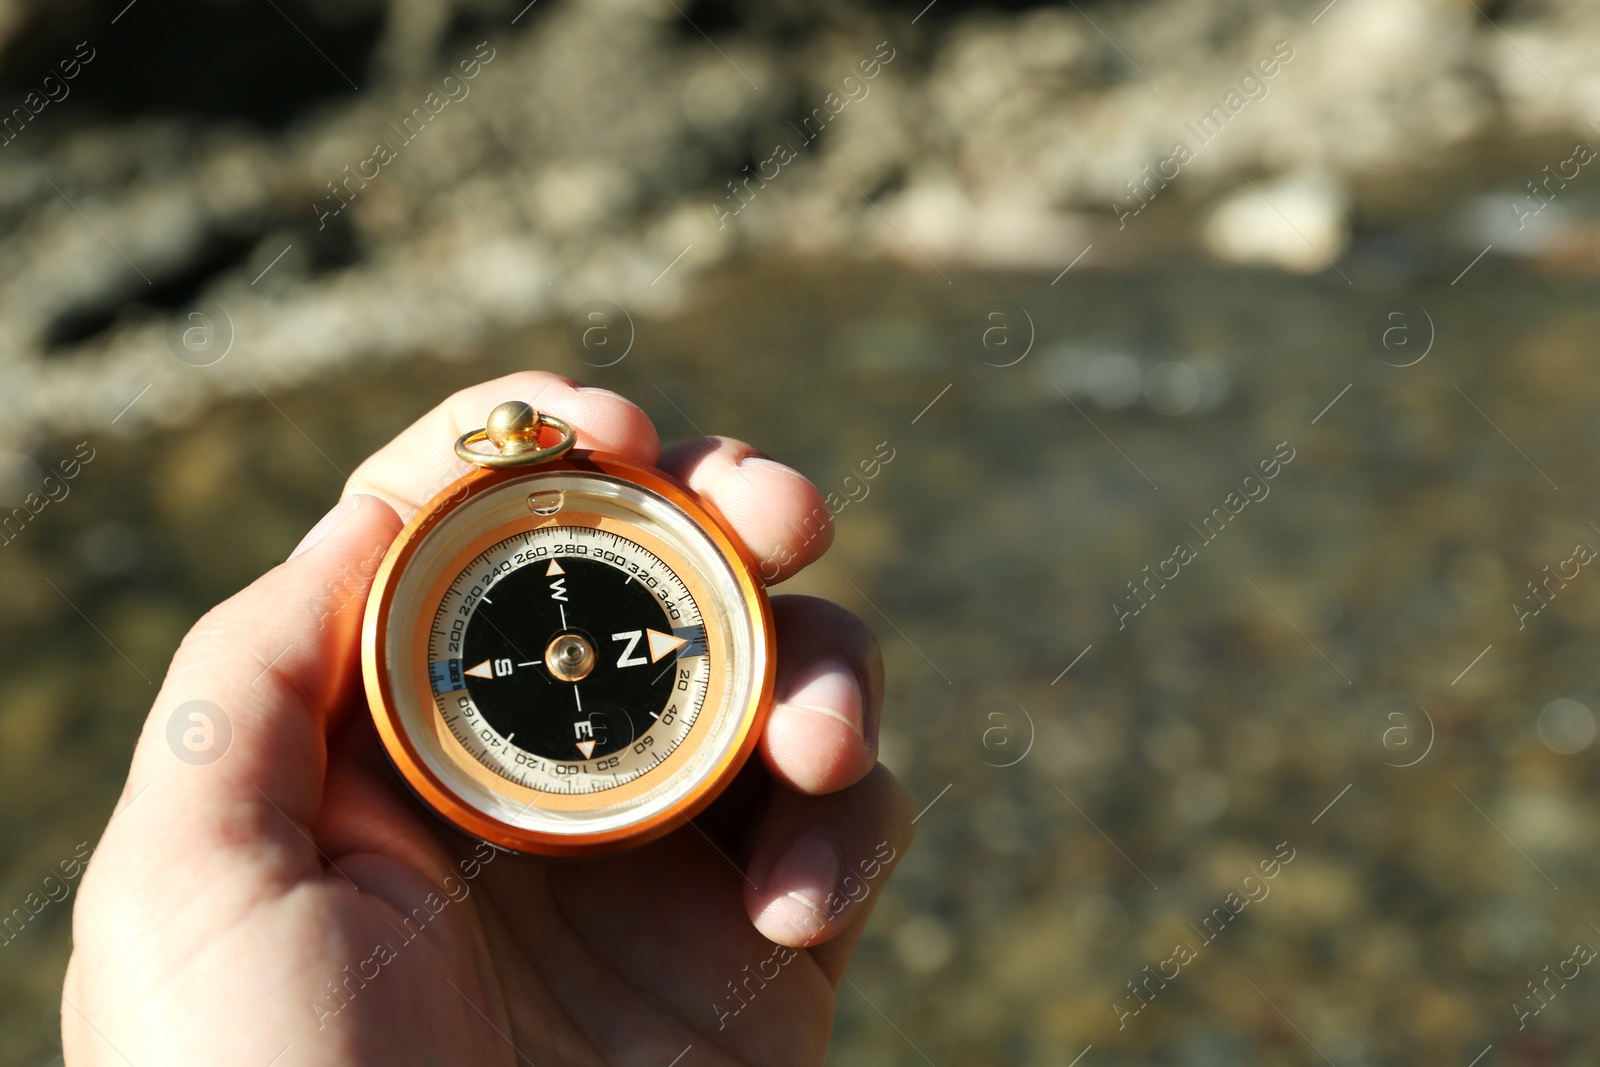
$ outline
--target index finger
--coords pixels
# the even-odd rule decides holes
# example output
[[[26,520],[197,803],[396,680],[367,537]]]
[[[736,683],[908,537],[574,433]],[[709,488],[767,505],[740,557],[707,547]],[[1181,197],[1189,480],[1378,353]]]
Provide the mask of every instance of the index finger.
[[[654,466],[661,448],[655,428],[644,411],[630,401],[608,390],[581,386],[572,379],[547,372],[523,371],[460,390],[422,417],[359,466],[346,483],[342,497],[363,494],[382,498],[406,521],[428,501],[474,468],[453,453],[453,442],[463,434],[483,426],[490,411],[504,401],[520,400],[570,423],[577,431],[576,447],[610,453],[643,466]]]

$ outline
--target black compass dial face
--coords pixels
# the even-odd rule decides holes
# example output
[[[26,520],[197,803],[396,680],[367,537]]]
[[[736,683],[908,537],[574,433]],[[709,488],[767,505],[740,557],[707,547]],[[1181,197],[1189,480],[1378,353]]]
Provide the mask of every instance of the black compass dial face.
[[[636,542],[606,530],[565,525],[508,537],[468,563],[449,587],[435,617],[430,644],[430,669],[435,697],[450,732],[486,767],[519,784],[555,792],[593,792],[621,785],[653,770],[682,743],[700,713],[709,675],[706,626],[688,586],[666,562]]]
[[[489,667],[465,678],[467,689],[488,725],[519,748],[555,761],[600,758],[627,747],[649,730],[667,703],[675,684],[675,656],[652,661],[650,633],[672,635],[673,625],[661,602],[645,585],[607,563],[569,558],[517,569],[500,580],[467,622],[463,658],[468,665],[488,663]],[[562,573],[548,574],[552,563]]]

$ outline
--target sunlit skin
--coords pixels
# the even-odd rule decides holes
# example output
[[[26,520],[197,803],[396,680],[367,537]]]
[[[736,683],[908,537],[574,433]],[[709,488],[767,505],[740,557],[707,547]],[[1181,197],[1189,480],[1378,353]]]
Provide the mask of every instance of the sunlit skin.
[[[747,771],[696,825],[621,857],[576,863],[495,853],[450,831],[400,787],[380,748],[361,691],[357,650],[365,590],[330,600],[329,590],[366,571],[412,513],[465,468],[450,446],[499,401],[522,398],[578,426],[578,445],[670,471],[719,509],[756,559],[784,559],[778,581],[817,559],[832,536],[813,537],[802,521],[823,503],[804,477],[727,438],[702,439],[663,452],[642,410],[615,394],[529,371],[463,390],[360,465],[336,507],[296,554],[200,620],[178,650],[142,731],[118,808],[87,866],[74,913],[74,950],[63,985],[63,1040],[67,1065],[396,1065],[629,1064],[724,1064],[821,1063],[834,1013],[834,993],[884,882],[911,840],[911,810],[897,781],[875,761],[883,681],[879,650],[864,624],[838,606],[809,597],[774,596],[779,649],[777,703]],[[168,719],[181,703],[210,700],[228,715],[234,737],[221,759],[196,766],[168,747]],[[426,925],[405,920],[431,898]],[[803,862],[779,862],[797,841]]]

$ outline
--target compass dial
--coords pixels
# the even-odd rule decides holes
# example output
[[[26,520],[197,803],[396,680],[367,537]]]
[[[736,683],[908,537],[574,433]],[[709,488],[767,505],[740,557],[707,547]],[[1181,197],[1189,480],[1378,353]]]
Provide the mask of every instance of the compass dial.
[[[682,824],[725,786],[754,748],[772,693],[771,612],[750,564],[717,517],[659,473],[576,453],[537,472],[477,471],[441,495],[413,519],[379,569],[369,601],[363,659],[375,721],[392,759],[416,792],[455,825],[508,848],[552,854],[584,854],[633,845]]]
[[[695,724],[706,694],[709,669],[705,625],[687,583],[662,559],[620,533],[562,524],[503,539],[473,559],[450,586],[437,610],[429,641],[430,674],[441,715],[458,741],[488,768],[523,786],[563,793],[609,789],[637,779],[671,755]]]

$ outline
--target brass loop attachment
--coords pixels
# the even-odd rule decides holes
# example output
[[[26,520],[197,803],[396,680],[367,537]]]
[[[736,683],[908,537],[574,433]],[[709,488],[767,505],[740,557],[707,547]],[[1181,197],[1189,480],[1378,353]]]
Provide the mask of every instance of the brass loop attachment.
[[[499,405],[491,412],[484,428],[467,433],[458,439],[455,446],[456,455],[469,462],[487,468],[504,468],[538,464],[558,458],[570,450],[576,442],[576,431],[568,422],[547,413],[538,412],[522,401],[510,401]],[[544,447],[539,446],[539,434],[542,427],[551,427],[561,432],[561,439],[555,444]],[[487,441],[497,449],[495,453],[481,452],[471,447]]]

